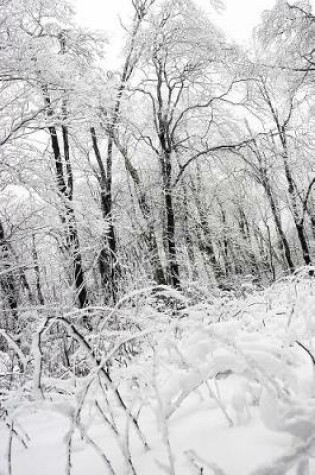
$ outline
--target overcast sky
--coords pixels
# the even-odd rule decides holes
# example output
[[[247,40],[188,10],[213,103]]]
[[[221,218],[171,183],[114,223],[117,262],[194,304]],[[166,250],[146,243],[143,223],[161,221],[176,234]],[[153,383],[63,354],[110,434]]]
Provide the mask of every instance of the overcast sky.
[[[117,44],[121,35],[121,29],[118,18],[120,16],[123,20],[128,21],[128,12],[130,12],[131,0],[72,0],[78,13],[78,19],[80,23],[93,28],[107,31],[112,44]],[[217,21],[228,37],[235,40],[240,43],[245,44],[249,40],[252,30],[259,22],[261,13],[266,9],[270,8],[275,4],[275,0],[225,0],[226,10],[220,15],[216,15]],[[198,5],[206,10],[213,17],[213,11],[210,6],[210,0],[194,0]],[[311,1],[315,5],[315,0]]]

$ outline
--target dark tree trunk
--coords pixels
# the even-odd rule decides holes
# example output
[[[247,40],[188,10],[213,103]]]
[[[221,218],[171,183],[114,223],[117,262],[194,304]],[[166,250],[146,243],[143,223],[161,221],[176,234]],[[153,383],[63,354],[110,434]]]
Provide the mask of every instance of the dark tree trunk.
[[[310,265],[312,262],[310,256],[308,243],[306,239],[306,236],[304,230],[304,224],[302,223],[296,222],[296,227],[302,251],[303,259],[306,265]]]
[[[299,241],[301,246],[303,259],[306,265],[310,265],[311,261],[308,243],[305,233],[304,224],[304,220],[302,216],[302,220],[299,215],[297,199],[297,191],[296,187],[290,168],[288,160],[288,150],[286,134],[284,126],[281,131],[279,131],[283,148],[283,158],[285,174],[287,180],[288,186],[288,191],[290,198],[293,214],[294,221]]]
[[[93,148],[98,165],[99,171],[98,179],[100,186],[101,207],[103,219],[106,221],[107,229],[104,234],[102,247],[99,258],[99,268],[102,282],[102,286],[106,291],[107,297],[109,297],[115,302],[118,289],[118,281],[120,274],[120,268],[117,256],[117,245],[114,225],[112,213],[112,163],[113,141],[112,137],[108,136],[108,142],[106,162],[106,168],[105,168],[98,143],[95,128],[91,126],[90,131],[92,140]]]
[[[33,234],[32,237],[32,253],[34,265],[34,269],[36,277],[36,284],[37,298],[38,302],[40,305],[44,305],[45,303],[44,297],[42,292],[40,274],[39,261],[38,254],[36,246],[35,236]]]
[[[85,281],[82,258],[80,250],[80,246],[77,229],[76,221],[74,211],[71,207],[68,211],[69,223],[69,231],[70,249],[72,250],[73,254],[74,273],[76,294],[78,303],[80,308],[84,308],[89,304],[87,287]]]
[[[168,282],[172,287],[177,288],[181,287],[179,275],[179,267],[177,259],[176,239],[175,228],[175,215],[173,201],[171,179],[172,174],[171,157],[169,152],[164,145],[163,152],[162,163],[163,185],[164,202],[165,212],[165,231],[164,242],[168,265]]]
[[[143,189],[138,171],[133,165],[129,159],[127,150],[122,147],[117,141],[116,145],[124,159],[126,169],[130,176],[133,182],[136,194],[138,205],[145,223],[145,230],[144,237],[146,245],[148,249],[150,262],[153,270],[153,277],[157,284],[164,285],[167,283],[165,278],[163,266],[161,261],[159,249],[154,227],[151,207],[147,199],[146,193]]]
[[[259,277],[260,277],[260,272],[258,263],[254,252],[251,238],[250,227],[246,217],[246,215],[243,209],[239,207],[239,224],[240,232],[246,247],[245,249],[246,259],[249,263],[250,269],[252,273]]]
[[[184,184],[183,191],[183,214],[182,221],[183,219],[182,227],[184,236],[184,240],[186,245],[188,258],[189,262],[188,269],[191,276],[194,281],[198,278],[198,272],[196,262],[195,247],[195,243],[193,237],[193,228],[190,224],[189,214],[188,191],[186,186]]]
[[[314,240],[315,240],[315,215],[313,211],[309,211],[311,210],[307,207],[306,211],[310,221],[312,235]],[[314,209],[314,206],[312,202],[311,201],[312,209]]]
[[[271,210],[277,233],[279,237],[281,245],[284,262],[288,267],[291,274],[295,271],[295,266],[292,259],[290,247],[281,223],[281,216],[274,198],[271,183],[268,174],[266,164],[266,160],[263,153],[261,153],[256,143],[253,151],[258,161],[258,166],[253,165],[254,175],[257,181],[263,188],[268,200]],[[269,100],[268,102],[269,106],[270,104]]]
[[[15,259],[13,259],[13,255],[10,244],[5,238],[5,232],[2,224],[0,221],[0,239],[1,271],[0,284],[5,305],[11,313],[13,318],[12,329],[15,333],[18,333],[18,308],[20,284],[19,279],[19,269],[14,269]]]
[[[229,256],[228,240],[227,229],[227,223],[226,214],[221,203],[219,202],[222,226],[222,239],[220,243],[221,250],[224,264],[225,271],[225,275],[228,276],[231,272],[231,266]]]
[[[192,188],[193,190],[194,198],[200,219],[200,223],[199,225],[202,231],[203,236],[199,236],[199,247],[201,252],[206,254],[207,258],[210,263],[215,279],[219,285],[225,277],[225,274],[223,270],[219,261],[216,256],[212,239],[212,233],[209,225],[207,216],[200,198],[199,193],[194,184]]]
[[[62,222],[66,229],[66,249],[72,255],[74,272],[74,279],[76,294],[76,299],[80,309],[88,305],[88,293],[84,273],[76,220],[75,214],[72,202],[73,200],[73,174],[70,159],[69,136],[67,126],[62,126],[64,159],[63,160],[56,127],[52,125],[48,127],[50,135],[56,174],[57,187],[64,209],[60,216]],[[51,108],[51,102],[47,88],[43,88],[45,103],[47,107],[47,113],[48,117],[52,116],[53,112]]]
[[[99,180],[101,191],[101,202],[102,214],[107,226],[107,231],[104,235],[104,240],[99,259],[99,267],[101,276],[102,286],[108,291],[106,292],[112,299],[114,303],[116,300],[119,280],[121,275],[121,270],[117,256],[117,242],[113,217],[112,184],[113,148],[121,107],[121,103],[126,86],[134,68],[135,64],[132,60],[136,37],[140,27],[141,23],[147,12],[145,8],[140,11],[134,2],[135,12],[134,23],[128,52],[123,67],[119,86],[117,92],[114,107],[111,116],[106,118],[109,124],[106,128],[107,138],[108,138],[106,159],[106,166],[103,162],[98,144],[95,128],[90,128],[94,152],[98,163],[100,173]]]
[[[282,148],[282,154],[284,169],[284,171],[288,186],[288,190],[294,221],[302,251],[303,259],[307,266],[311,263],[310,255],[308,245],[304,229],[304,218],[299,216],[297,196],[298,192],[292,175],[289,163],[289,153],[286,129],[290,116],[282,125],[280,122],[277,111],[272,102],[271,98],[265,85],[264,86],[264,96],[272,114],[276,125],[279,138]]]
[[[269,201],[272,213],[278,234],[283,248],[283,252],[290,271],[292,274],[295,270],[295,266],[292,260],[290,248],[284,230],[283,230],[279,212],[273,196],[268,177],[264,177],[263,184],[266,193]]]

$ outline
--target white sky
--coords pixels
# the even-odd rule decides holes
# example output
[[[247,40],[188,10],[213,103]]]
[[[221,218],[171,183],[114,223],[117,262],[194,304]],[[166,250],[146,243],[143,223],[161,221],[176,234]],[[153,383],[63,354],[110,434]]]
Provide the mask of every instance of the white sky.
[[[217,21],[228,37],[240,43],[245,44],[249,40],[253,28],[259,23],[261,13],[266,9],[270,9],[275,4],[275,0],[225,0],[226,8],[224,12],[220,15],[214,15],[213,9],[210,6],[210,0],[194,0],[198,5],[208,11],[212,19]],[[118,17],[120,16],[128,25],[128,12],[131,12],[131,0],[72,0],[78,14],[77,18],[80,23],[95,29],[106,31],[113,47],[118,44],[121,37],[121,28]],[[315,6],[315,0],[310,2]]]

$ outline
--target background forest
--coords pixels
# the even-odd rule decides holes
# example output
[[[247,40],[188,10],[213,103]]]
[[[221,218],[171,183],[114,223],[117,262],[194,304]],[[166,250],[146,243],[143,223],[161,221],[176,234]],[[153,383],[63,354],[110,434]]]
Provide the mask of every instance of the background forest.
[[[256,32],[254,49],[247,53],[229,43],[211,21],[190,2],[133,1],[134,20],[125,30],[126,41],[121,72],[108,69],[105,39],[74,24],[72,9],[65,2],[21,1],[10,0],[1,5],[1,236],[3,310],[9,320],[17,321],[16,312],[31,305],[69,307],[75,303],[80,309],[90,304],[113,303],[127,291],[154,284],[189,290],[213,287],[230,288],[250,279],[265,285],[303,265],[312,265],[315,232],[313,148],[313,47],[314,21],[309,5],[290,5],[280,1],[272,11],[265,13],[262,24]]]
[[[239,302],[253,292],[262,292],[280,280],[292,283],[303,267],[304,277],[312,276],[315,256],[315,161],[314,122],[315,16],[308,1],[289,2],[278,0],[272,10],[266,11],[254,33],[252,47],[247,50],[228,41],[216,25],[191,0],[130,0],[134,13],[129,25],[121,25],[125,43],[118,70],[112,69],[106,56],[111,46],[105,36],[76,25],[73,8],[64,0],[1,0],[0,5],[0,391],[0,417],[9,431],[8,474],[12,473],[12,439],[26,440],[14,427],[12,393],[18,389],[20,398],[43,400],[46,393],[68,394],[60,383],[71,380],[90,381],[78,397],[80,414],[94,374],[103,379],[103,392],[109,391],[146,447],[140,426],[112,373],[112,367],[133,365],[134,358],[143,355],[143,346],[154,347],[146,338],[149,324],[164,335],[193,331],[195,314],[188,309],[214,299],[205,314],[226,321],[239,314]],[[169,468],[160,466],[160,472],[175,474],[175,463],[170,453],[166,424],[163,439],[168,450]],[[128,473],[136,473],[128,445],[122,445]],[[99,406],[98,411],[118,438],[117,426]],[[188,315],[193,316],[185,331],[173,326]],[[114,469],[105,454],[101,455],[109,473],[124,473]],[[78,412],[72,412],[72,433],[79,427]],[[215,399],[228,421],[232,421],[217,395]],[[214,11],[223,7],[220,1],[212,1]],[[306,473],[305,462],[303,457],[298,473]],[[67,471],[71,470],[71,436]],[[194,456],[190,457],[197,468],[203,464]],[[237,313],[228,309],[231,298]],[[304,355],[308,358],[312,353],[307,347]]]

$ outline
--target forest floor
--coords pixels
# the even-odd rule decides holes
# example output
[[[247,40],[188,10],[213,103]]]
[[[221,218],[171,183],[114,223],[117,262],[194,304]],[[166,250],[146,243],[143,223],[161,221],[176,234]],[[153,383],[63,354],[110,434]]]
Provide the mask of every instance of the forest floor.
[[[315,330],[315,281],[304,276],[283,279],[264,291],[248,287],[240,294],[229,292],[207,296],[201,303],[191,303],[175,316],[157,312],[148,299],[138,307],[124,306],[125,316],[143,321],[137,349],[124,365],[114,359],[111,368],[112,383],[101,382],[100,373],[94,370],[82,378],[44,378],[45,398],[25,396],[25,388],[17,388],[6,402],[6,408],[10,417],[0,427],[0,474],[19,475],[100,475],[106,473],[148,475],[162,474],[179,475],[197,474],[204,475],[248,475],[315,474],[315,464],[311,457],[315,455],[315,363],[313,349]],[[116,398],[114,388],[118,388],[132,414],[137,415],[140,429],[150,449],[145,449],[129,417]]]

